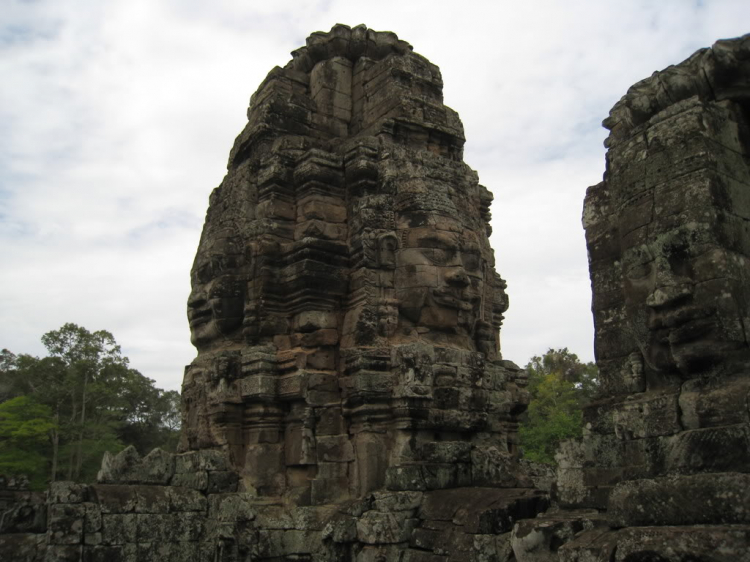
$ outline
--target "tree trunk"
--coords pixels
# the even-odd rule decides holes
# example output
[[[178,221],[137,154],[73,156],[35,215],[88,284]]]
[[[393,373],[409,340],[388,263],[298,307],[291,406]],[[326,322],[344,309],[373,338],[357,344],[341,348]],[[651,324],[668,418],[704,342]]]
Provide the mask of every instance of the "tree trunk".
[[[85,426],[86,404],[86,395],[87,391],[88,373],[84,377],[84,382],[82,394],[82,399],[80,421],[80,427],[78,443],[76,449],[75,479],[79,479],[82,463],[82,444],[84,436]]]
[[[73,472],[75,452],[75,448],[71,442],[68,457],[68,461],[67,480],[73,480]],[[70,419],[71,429],[74,428],[75,422],[77,415],[77,409],[75,400],[73,398],[72,411]]]
[[[52,431],[52,442],[53,450],[52,454],[51,473],[50,482],[55,482],[56,480],[57,467],[58,463],[59,439],[59,403],[55,411],[55,427]]]

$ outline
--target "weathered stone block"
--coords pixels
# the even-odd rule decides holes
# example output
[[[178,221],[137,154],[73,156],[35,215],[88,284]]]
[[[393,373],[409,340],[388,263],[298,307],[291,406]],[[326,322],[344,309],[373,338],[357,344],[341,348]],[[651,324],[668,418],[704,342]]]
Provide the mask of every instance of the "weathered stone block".
[[[51,544],[47,546],[44,555],[44,562],[79,562],[82,556],[83,546],[81,545],[67,545]]]
[[[84,533],[94,533],[101,530],[102,520],[101,508],[97,503],[87,502],[83,504],[85,509],[84,516]]]
[[[200,513],[185,512],[170,514],[140,514],[136,516],[136,532],[139,543],[150,542],[156,542],[161,543],[187,541],[196,541],[200,539],[204,530],[205,515]]]
[[[423,474],[422,467],[418,465],[388,467],[385,472],[385,485],[388,490],[395,491],[403,491],[407,490],[414,491],[426,490],[427,489]]]
[[[167,484],[174,473],[174,455],[157,448],[141,459],[134,447],[130,446],[114,456],[106,452],[102,461],[102,467],[97,477],[99,483],[146,484]]]
[[[373,493],[374,505],[378,511],[386,512],[409,511],[418,508],[422,502],[425,495],[421,492],[410,491],[398,492],[393,492],[379,491]]]
[[[558,562],[558,548],[574,539],[579,533],[597,528],[607,527],[601,514],[595,510],[585,510],[557,511],[553,509],[533,519],[522,520],[515,524],[511,538],[512,549],[518,562]]]
[[[137,543],[137,514],[108,514],[106,513],[102,515],[102,543],[105,545],[122,545],[128,543]]]
[[[206,512],[208,504],[206,497],[201,493],[195,490],[188,488],[183,488],[171,486],[167,489],[169,512]]]
[[[233,471],[212,471],[208,473],[208,480],[207,493],[212,494],[218,493],[233,492],[237,490],[239,478],[237,473]]]
[[[663,444],[664,466],[665,473],[717,472],[722,471],[745,471],[750,464],[750,424],[745,423],[732,426],[686,431],[665,440]]]
[[[203,470],[229,470],[229,460],[225,452],[209,449],[205,449],[201,451],[192,451],[175,456],[175,473],[196,472]]]
[[[357,537],[357,518],[343,514],[339,514],[326,524],[321,535],[323,539],[329,539],[336,543],[348,543],[356,541]]]
[[[64,545],[67,544],[81,544],[83,540],[83,534],[86,509],[83,504],[54,504],[49,506],[48,513],[49,513],[48,528],[50,544]]]
[[[171,480],[171,485],[173,486],[189,488],[196,490],[206,491],[208,484],[208,471],[197,471],[199,472],[181,473],[176,473]]]
[[[750,475],[737,473],[709,473],[692,475],[674,476],[645,480],[638,480],[622,482],[615,487],[610,497],[608,516],[610,524],[615,527],[658,525],[685,525],[715,523],[719,524],[740,523],[750,523]]]
[[[351,442],[347,435],[335,435],[331,436],[321,436],[316,439],[318,462],[349,462],[354,460],[354,450]]]
[[[128,545],[104,546],[106,545],[86,546],[83,550],[83,562],[128,562],[131,560],[138,560],[137,555],[137,545],[131,544]]]
[[[56,504],[81,503],[81,502],[90,501],[90,491],[89,486],[68,481],[58,481],[50,483],[49,491],[49,504]]]
[[[230,493],[226,494],[213,494],[208,497],[208,518],[219,521],[251,521],[255,519],[256,515],[255,497],[245,493]]]
[[[84,533],[84,545],[100,545],[102,541],[102,534],[98,532],[94,533]]]
[[[582,532],[571,541],[564,544],[557,551],[557,556],[560,562],[599,562],[603,560],[612,560],[617,547],[618,533],[614,531],[603,529],[593,529]]]
[[[286,530],[295,529],[295,524],[293,519],[286,509],[279,506],[259,506],[256,515],[256,523],[258,528],[265,529]]]
[[[615,405],[613,409],[613,418],[615,433],[620,439],[627,440],[665,435],[672,435],[682,430],[679,418],[680,412],[678,401],[679,394],[662,394],[655,396],[645,396],[641,399],[631,400]]]
[[[681,421],[685,429],[690,430],[718,426],[726,426],[750,422],[750,412],[746,406],[750,392],[750,379],[740,378],[715,380],[710,382],[698,379],[688,381],[682,386],[679,398]]]
[[[43,534],[31,533],[4,533],[0,535],[0,559],[5,560],[17,560],[27,562],[43,562],[46,558],[48,550],[58,548],[57,545],[47,545],[46,536]]]
[[[199,562],[207,559],[203,557],[204,551],[200,544],[193,542],[170,542],[166,543],[156,542],[140,542],[137,546],[137,562]]]
[[[616,562],[650,559],[655,560],[668,560],[672,562],[690,562],[703,559],[719,562],[750,561],[750,554],[747,547],[750,542],[750,527],[746,525],[711,526],[676,526],[642,527],[622,530],[617,535],[617,545],[614,558]]]
[[[267,530],[269,531],[258,531],[258,543],[254,546],[253,550],[258,556],[267,558],[292,556],[298,554],[307,554],[312,553],[319,549],[320,537],[319,532],[314,532],[294,530]]]
[[[277,379],[271,376],[257,375],[250,375],[240,380],[240,393],[242,397],[261,399],[272,399],[276,397],[276,389]]]
[[[339,477],[330,479],[318,478],[312,481],[311,486],[311,500],[314,505],[318,505],[326,503],[334,503],[343,501],[349,498],[349,479],[346,477]]]
[[[9,505],[0,504],[0,534],[29,533],[42,533],[46,531],[47,519],[47,505],[43,494],[32,492],[24,492],[12,495]]]
[[[391,513],[376,511],[369,511],[357,520],[357,537],[359,541],[368,544],[384,544],[399,543],[408,541],[411,533],[416,526],[418,520],[408,518],[404,512]]]

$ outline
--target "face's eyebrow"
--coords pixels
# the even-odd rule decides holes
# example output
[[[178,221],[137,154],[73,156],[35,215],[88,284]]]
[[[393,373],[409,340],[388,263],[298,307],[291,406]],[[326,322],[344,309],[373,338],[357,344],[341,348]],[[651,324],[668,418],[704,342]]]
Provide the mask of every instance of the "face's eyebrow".
[[[455,249],[458,247],[457,241],[452,237],[435,233],[429,233],[417,237],[416,241],[419,247],[432,248]]]

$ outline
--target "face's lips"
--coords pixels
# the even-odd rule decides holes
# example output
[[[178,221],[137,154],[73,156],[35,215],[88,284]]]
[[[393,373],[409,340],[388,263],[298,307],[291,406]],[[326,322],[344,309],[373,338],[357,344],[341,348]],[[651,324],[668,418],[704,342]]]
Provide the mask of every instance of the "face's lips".
[[[212,314],[211,309],[208,307],[198,309],[191,309],[188,314],[189,318],[189,326],[192,328],[198,326],[207,322],[211,320]]]
[[[672,329],[669,333],[669,344],[674,345],[692,342],[705,336],[711,332],[716,325],[710,318],[703,318],[686,322]]]
[[[654,310],[649,322],[649,327],[651,330],[668,329],[674,329],[686,324],[709,318],[715,313],[714,309],[710,307],[691,306],[687,305],[675,309],[659,311],[660,310]]]
[[[435,303],[441,306],[458,310],[469,311],[473,309],[473,303],[479,300],[479,297],[461,289],[441,288],[443,289],[437,289],[432,292],[432,296]]]
[[[653,342],[658,342],[659,344],[671,346],[690,343],[705,337],[716,327],[715,310],[711,307],[704,307],[692,305],[686,305],[675,309],[659,311],[653,311],[649,324]]]

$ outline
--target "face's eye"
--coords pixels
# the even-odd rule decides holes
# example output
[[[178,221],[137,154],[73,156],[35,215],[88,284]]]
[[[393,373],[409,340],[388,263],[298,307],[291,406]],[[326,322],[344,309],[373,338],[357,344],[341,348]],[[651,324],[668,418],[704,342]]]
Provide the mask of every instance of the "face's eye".
[[[689,277],[692,275],[691,261],[692,257],[689,247],[685,245],[675,244],[666,249],[665,252],[669,266],[672,272],[677,275]]]
[[[628,269],[627,273],[627,277],[632,280],[640,280],[645,278],[649,276],[651,272],[652,268],[652,262],[643,263],[637,264]]]
[[[197,270],[195,274],[197,281],[201,284],[206,284],[214,278],[213,267],[212,269],[211,263],[203,263]]]
[[[208,292],[208,298],[211,299],[238,297],[242,297],[242,288],[239,280],[231,276],[225,276],[215,280],[212,284]]]
[[[633,280],[640,280],[650,275],[652,271],[655,259],[654,256],[655,252],[648,245],[644,245],[628,249],[623,257],[623,268],[626,278]]]
[[[448,264],[452,260],[455,253],[454,251],[443,248],[434,248],[431,252],[427,253],[434,265],[442,266]]]
[[[478,253],[470,252],[462,252],[461,259],[462,257],[462,263],[465,270],[475,272],[480,270],[480,266],[481,262],[480,257]]]
[[[202,284],[206,284],[225,273],[238,267],[238,261],[235,255],[228,254],[214,254],[206,261],[201,264],[194,273],[194,282]]]

